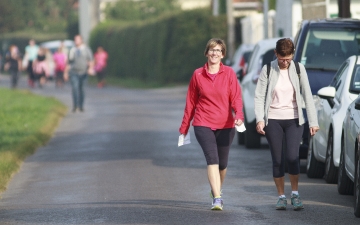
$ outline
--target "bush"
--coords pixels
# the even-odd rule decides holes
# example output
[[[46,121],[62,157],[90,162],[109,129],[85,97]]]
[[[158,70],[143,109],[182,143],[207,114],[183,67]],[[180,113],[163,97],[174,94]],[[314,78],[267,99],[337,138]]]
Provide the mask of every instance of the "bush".
[[[98,46],[102,46],[109,52],[108,71],[109,75],[125,78],[132,78],[139,79],[145,82],[156,81],[163,84],[188,82],[194,70],[202,65],[207,61],[203,54],[207,41],[213,37],[218,37],[226,40],[227,27],[225,14],[214,18],[209,10],[200,9],[200,10],[187,11],[179,13],[175,15],[165,15],[160,18],[144,22],[134,22],[130,23],[112,22],[101,24],[95,28],[91,34],[90,41],[90,45],[94,50]]]

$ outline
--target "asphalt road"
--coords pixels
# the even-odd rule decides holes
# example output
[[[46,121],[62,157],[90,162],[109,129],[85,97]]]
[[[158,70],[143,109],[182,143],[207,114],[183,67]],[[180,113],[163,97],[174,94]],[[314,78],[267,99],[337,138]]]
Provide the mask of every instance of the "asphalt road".
[[[277,195],[272,178],[270,154],[265,140],[261,149],[249,150],[237,145],[235,140],[230,151],[228,174],[223,189],[224,211],[211,211],[210,189],[207,181],[205,159],[191,129],[191,144],[177,148],[178,130],[182,117],[187,87],[180,87],[149,90],[137,90],[108,87],[101,90],[88,86],[84,113],[68,113],[62,121],[50,142],[37,150],[35,154],[27,158],[20,170],[14,177],[0,200],[0,224],[164,224],[168,225],[265,224],[360,224],[360,219],[353,217],[353,196],[342,196],[337,193],[336,185],[330,185],[319,179],[308,179],[305,174],[301,174],[299,190],[305,207],[304,211],[293,211],[290,204],[286,211],[275,211]],[[34,89],[33,92],[58,98],[71,108],[70,85],[62,89],[55,89],[53,83],[49,83],[42,89]],[[0,85],[8,87],[8,78],[1,76]],[[285,190],[288,198],[291,191],[287,177]],[[26,79],[22,77],[21,88],[25,88]]]

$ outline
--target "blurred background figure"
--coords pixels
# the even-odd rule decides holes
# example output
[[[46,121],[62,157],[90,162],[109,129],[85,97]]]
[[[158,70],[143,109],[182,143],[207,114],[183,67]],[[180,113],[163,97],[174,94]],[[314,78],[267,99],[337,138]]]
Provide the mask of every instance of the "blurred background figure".
[[[37,58],[33,63],[32,68],[33,66],[33,74],[34,78],[33,80],[35,84],[37,82],[39,87],[41,88],[46,82],[47,77],[51,76],[50,75],[50,71],[49,66],[46,60],[46,50],[43,48],[39,48],[38,55],[37,53]]]
[[[39,47],[36,43],[34,39],[30,39],[29,41],[29,45],[25,47],[25,52],[24,61],[25,63],[23,64],[24,68],[27,68],[28,76],[28,83],[30,87],[34,87],[34,81],[35,79],[33,69],[33,60],[34,62],[37,58],[37,56],[39,49]]]
[[[54,52],[53,58],[55,65],[55,86],[58,87],[63,87],[65,81],[64,78],[64,72],[66,67],[67,61],[67,55],[64,50],[66,49],[62,43],[61,45],[55,53]]]
[[[46,80],[53,80],[53,79],[55,76],[55,63],[53,59],[53,55],[51,51],[47,48],[41,47],[39,48],[43,48],[43,49],[45,56],[45,60],[47,65],[49,69],[49,73],[47,77],[46,75]]]
[[[85,98],[84,85],[88,75],[94,75],[94,65],[93,54],[90,48],[83,43],[83,38],[79,35],[75,35],[74,39],[75,47],[72,47],[69,52],[67,72],[65,73],[69,75],[70,81],[72,87],[72,91],[73,107],[72,112],[76,112],[76,109],[83,113],[84,109],[83,107]]]
[[[19,76],[19,72],[21,69],[21,58],[19,50],[17,46],[15,45],[11,45],[9,48],[9,52],[7,56],[6,57],[6,62],[4,66],[5,71],[9,71],[11,78],[11,88],[16,88],[17,86]]]
[[[101,45],[97,48],[97,50],[94,55],[95,67],[94,67],[98,81],[97,87],[100,88],[104,87],[105,83],[106,68],[107,64],[108,54]]]

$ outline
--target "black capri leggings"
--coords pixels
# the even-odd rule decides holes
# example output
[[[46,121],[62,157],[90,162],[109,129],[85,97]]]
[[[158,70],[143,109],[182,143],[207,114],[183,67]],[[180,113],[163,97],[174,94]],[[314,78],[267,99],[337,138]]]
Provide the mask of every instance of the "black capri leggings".
[[[299,156],[299,152],[300,142],[302,137],[303,131],[303,125],[299,125],[298,119],[280,120],[272,119],[268,119],[268,125],[264,129],[267,140],[269,144],[272,157],[273,167],[273,177],[276,178],[283,177],[285,172],[285,158],[288,165],[288,170],[290,175],[296,175],[300,173]],[[283,138],[285,138],[284,145],[284,152],[283,149]]]
[[[233,140],[235,133],[235,128],[231,128],[223,129],[213,130],[207,127],[199,126],[194,126],[194,130],[196,138],[200,145],[204,153],[206,159],[207,165],[211,165],[218,164],[221,171],[227,168],[230,146]]]

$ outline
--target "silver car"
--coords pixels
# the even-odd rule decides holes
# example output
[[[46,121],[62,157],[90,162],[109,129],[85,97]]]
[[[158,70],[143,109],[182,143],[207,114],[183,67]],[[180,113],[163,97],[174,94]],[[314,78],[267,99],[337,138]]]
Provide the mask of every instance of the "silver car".
[[[343,123],[342,135],[341,139],[342,145],[341,157],[340,161],[338,181],[338,189],[339,193],[344,194],[354,194],[354,213],[356,217],[360,217],[360,162],[359,158],[360,152],[359,148],[360,144],[360,96],[348,107],[346,116]],[[359,73],[360,67],[358,67],[358,74]]]

